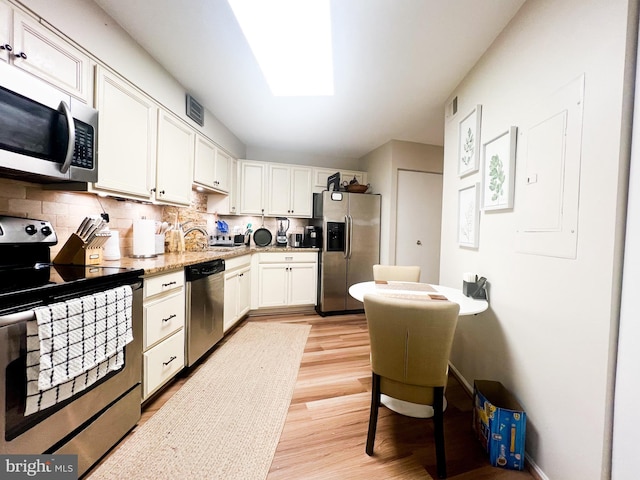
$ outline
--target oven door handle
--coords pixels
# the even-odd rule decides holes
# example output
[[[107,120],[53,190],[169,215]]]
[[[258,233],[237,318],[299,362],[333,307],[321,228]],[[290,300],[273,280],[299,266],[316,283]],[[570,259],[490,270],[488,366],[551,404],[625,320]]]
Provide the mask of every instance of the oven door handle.
[[[75,126],[73,117],[69,108],[65,102],[61,101],[57,111],[64,114],[66,118],[68,126],[68,135],[69,139],[65,158],[64,162],[60,168],[61,173],[66,173],[70,168],[74,153],[76,136],[75,131]]]
[[[0,317],[0,328],[6,327],[12,325],[22,323],[34,319],[35,315],[34,310],[29,310],[6,315]]]

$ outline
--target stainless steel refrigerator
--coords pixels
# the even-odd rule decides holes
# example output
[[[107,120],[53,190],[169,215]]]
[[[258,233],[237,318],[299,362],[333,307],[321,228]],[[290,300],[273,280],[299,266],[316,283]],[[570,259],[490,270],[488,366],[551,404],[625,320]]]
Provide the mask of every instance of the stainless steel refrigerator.
[[[317,310],[321,315],[325,314],[359,310],[363,310],[363,303],[352,298],[348,292],[348,288],[355,283],[373,280],[372,266],[380,261],[380,195],[326,191],[321,194],[314,195],[314,219],[322,228],[322,249],[320,255]]]

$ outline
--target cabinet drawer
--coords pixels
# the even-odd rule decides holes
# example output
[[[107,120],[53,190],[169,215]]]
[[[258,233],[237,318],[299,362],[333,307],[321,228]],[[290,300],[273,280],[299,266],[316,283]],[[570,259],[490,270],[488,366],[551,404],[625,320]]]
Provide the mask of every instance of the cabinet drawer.
[[[177,288],[184,286],[184,270],[181,269],[173,272],[152,277],[144,279],[144,296],[148,297],[168,291]]]
[[[180,329],[179,331],[151,349],[143,354],[144,375],[143,376],[143,396],[145,398],[179,372],[184,366],[184,329]]]
[[[278,252],[260,253],[259,263],[287,263],[310,262],[316,262],[319,254],[315,251],[313,252]]]
[[[158,300],[145,303],[143,307],[144,339],[143,348],[146,349],[184,326],[185,312],[185,299],[184,292],[180,290],[176,293]]]
[[[242,255],[242,256],[230,258],[225,260],[225,270],[228,271],[244,266],[250,265],[251,261],[251,255]]]

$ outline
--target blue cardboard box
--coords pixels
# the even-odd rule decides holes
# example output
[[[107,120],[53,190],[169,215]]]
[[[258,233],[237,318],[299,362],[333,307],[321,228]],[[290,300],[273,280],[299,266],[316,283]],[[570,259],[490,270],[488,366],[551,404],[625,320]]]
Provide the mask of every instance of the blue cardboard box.
[[[515,398],[500,382],[484,380],[475,380],[474,385],[473,427],[481,443],[489,454],[491,465],[499,467],[517,470],[522,470],[524,466],[525,454],[526,414],[521,406]]]

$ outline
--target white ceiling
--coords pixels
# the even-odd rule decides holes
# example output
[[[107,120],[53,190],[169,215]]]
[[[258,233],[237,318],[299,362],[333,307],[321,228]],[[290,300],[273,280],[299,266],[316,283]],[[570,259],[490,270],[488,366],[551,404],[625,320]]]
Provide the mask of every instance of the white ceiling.
[[[450,94],[523,4],[525,0],[332,0],[335,95],[331,97],[273,97],[270,92],[226,0],[94,0],[199,101],[249,147],[357,158],[392,139],[443,145],[444,104]]]

